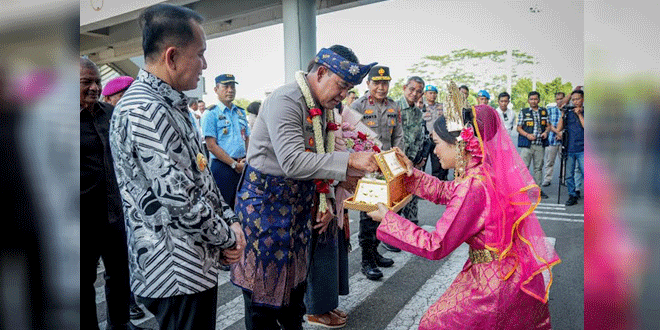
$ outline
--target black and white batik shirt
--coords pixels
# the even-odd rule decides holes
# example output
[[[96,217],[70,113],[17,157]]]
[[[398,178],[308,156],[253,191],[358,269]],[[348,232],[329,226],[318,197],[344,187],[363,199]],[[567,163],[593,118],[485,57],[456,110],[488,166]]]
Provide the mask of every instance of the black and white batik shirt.
[[[229,248],[235,244],[235,236],[228,225],[238,220],[232,209],[224,202],[208,167],[198,163],[198,155],[205,155],[199,131],[195,129],[188,113],[186,96],[147,71],[140,70],[139,74],[117,105],[111,120],[110,142],[126,223],[129,251],[131,290],[141,297],[159,298],[198,293],[217,285],[218,269],[222,249]]]

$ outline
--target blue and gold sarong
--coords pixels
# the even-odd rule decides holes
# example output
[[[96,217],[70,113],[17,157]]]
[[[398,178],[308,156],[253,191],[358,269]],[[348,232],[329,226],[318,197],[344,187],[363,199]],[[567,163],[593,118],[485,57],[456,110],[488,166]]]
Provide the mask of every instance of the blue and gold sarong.
[[[231,280],[233,284],[252,292],[254,303],[278,307],[289,305],[291,290],[306,281],[309,249],[311,237],[311,215],[314,202],[315,186],[312,180],[295,180],[264,174],[247,164],[242,183],[237,193],[235,211],[243,226],[247,244],[242,259],[231,267]]]

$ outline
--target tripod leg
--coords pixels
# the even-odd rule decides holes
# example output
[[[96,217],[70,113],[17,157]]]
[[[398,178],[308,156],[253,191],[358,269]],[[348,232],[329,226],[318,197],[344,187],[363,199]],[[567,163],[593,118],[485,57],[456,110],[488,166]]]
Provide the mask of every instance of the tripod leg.
[[[563,151],[559,151],[561,152],[560,157],[560,169],[558,181],[558,198],[557,203],[560,204],[561,188],[562,183],[564,174],[564,170],[565,162],[564,153]]]

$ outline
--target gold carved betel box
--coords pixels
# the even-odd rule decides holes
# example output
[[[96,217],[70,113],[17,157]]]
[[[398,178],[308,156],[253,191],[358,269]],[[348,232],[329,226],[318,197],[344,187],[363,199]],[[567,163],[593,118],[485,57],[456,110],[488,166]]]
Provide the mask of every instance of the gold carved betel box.
[[[392,211],[397,212],[407,204],[412,198],[412,194],[408,194],[405,189],[404,182],[406,171],[405,165],[399,159],[394,150],[391,150],[379,153],[374,156],[385,179],[363,178],[358,181],[354,195],[347,199],[344,203],[344,208],[367,212],[370,212],[378,209],[377,203],[382,203],[388,207]]]

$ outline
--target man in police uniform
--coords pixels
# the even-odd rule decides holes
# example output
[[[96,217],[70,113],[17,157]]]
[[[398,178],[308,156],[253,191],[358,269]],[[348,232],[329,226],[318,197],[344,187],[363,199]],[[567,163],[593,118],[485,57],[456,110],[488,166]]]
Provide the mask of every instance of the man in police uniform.
[[[540,95],[537,91],[531,91],[528,95],[529,108],[523,108],[520,112],[518,122],[517,130],[519,134],[518,141],[521,157],[528,168],[533,160],[533,176],[536,183],[540,187],[542,183],[543,168],[545,148],[548,144],[548,137],[550,130],[548,111],[544,108],[538,106]],[[541,197],[545,199],[549,197],[541,190]]]
[[[443,116],[443,104],[436,102],[438,94],[437,88],[433,85],[426,85],[424,92],[424,101],[423,118],[426,123],[426,129],[427,139],[433,139],[429,136],[433,130],[433,123],[441,116]],[[447,180],[448,170],[442,168],[438,158],[431,150],[428,157],[431,159],[432,175],[433,175],[441,180]],[[434,144],[430,146],[433,148]]]
[[[216,85],[214,89],[220,103],[205,111],[202,121],[203,134],[211,156],[211,171],[225,201],[233,208],[237,186],[244,167],[247,147],[249,140],[250,131],[246,115],[243,109],[233,104],[235,97],[237,83],[233,74],[221,74],[215,78]]]
[[[351,108],[363,114],[362,122],[376,132],[377,137],[382,143],[382,149],[387,150],[393,147],[398,147],[404,151],[403,138],[403,132],[399,108],[395,102],[387,96],[391,79],[388,66],[373,66],[369,72],[367,84],[368,92],[351,104]],[[384,276],[378,267],[389,267],[393,265],[393,260],[380,255],[377,250],[379,242],[376,236],[377,222],[372,221],[365,212],[360,212],[360,226],[359,243],[362,249],[362,272],[369,280],[376,280]]]

